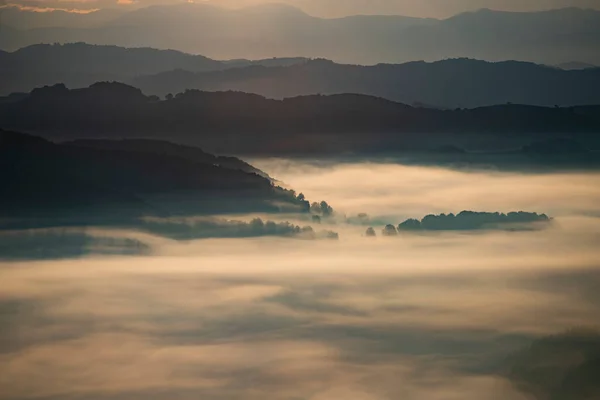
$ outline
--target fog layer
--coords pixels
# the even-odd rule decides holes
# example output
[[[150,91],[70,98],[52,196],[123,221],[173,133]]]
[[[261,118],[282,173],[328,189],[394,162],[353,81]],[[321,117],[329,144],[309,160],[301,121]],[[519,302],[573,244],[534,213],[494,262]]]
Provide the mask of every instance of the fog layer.
[[[379,164],[307,165],[264,159],[257,166],[311,198],[326,199],[334,208],[336,217],[322,223],[324,230],[333,227],[340,233],[339,241],[309,241],[281,238],[207,239],[182,241],[145,232],[87,229],[87,236],[114,238],[110,243],[144,243],[144,255],[126,256],[103,252],[80,258],[9,262],[0,262],[0,398],[21,399],[404,399],[588,399],[600,393],[594,374],[598,365],[600,298],[597,288],[600,284],[598,175],[584,173],[534,175],[469,172]],[[465,210],[498,212],[518,210],[545,213],[554,218],[551,228],[533,232],[404,233],[395,237],[364,238],[364,227],[345,223],[342,214],[368,213],[377,228],[433,213]]]

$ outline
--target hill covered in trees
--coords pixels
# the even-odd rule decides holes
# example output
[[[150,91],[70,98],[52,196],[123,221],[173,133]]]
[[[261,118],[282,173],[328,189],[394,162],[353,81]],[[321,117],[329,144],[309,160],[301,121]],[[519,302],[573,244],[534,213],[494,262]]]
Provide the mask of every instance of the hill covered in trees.
[[[471,109],[442,110],[410,106],[371,96],[348,94],[325,96],[317,95],[275,100],[247,93],[186,91],[166,100],[144,95],[139,89],[122,84],[104,82],[82,89],[69,89],[62,85],[40,88],[26,95],[3,98],[0,102],[0,127],[34,133],[55,140],[92,139],[96,138],[165,140],[201,147],[218,154],[287,155],[334,155],[403,154],[423,160],[469,163],[494,156],[498,162],[513,163],[526,159],[536,163],[555,162],[583,166],[597,165],[598,133],[600,129],[600,106],[566,107],[539,107],[509,104]],[[144,145],[152,142],[132,142]],[[559,140],[566,140],[567,148]],[[126,147],[128,142],[118,145]]]
[[[521,211],[517,212],[502,213],[463,211],[455,215],[452,213],[448,214],[432,215],[428,215],[419,221],[415,219],[409,219],[398,225],[398,231],[439,231],[495,229],[503,229],[514,230],[531,229],[534,223],[549,223],[551,220],[547,215]]]
[[[38,137],[7,131],[0,131],[0,215],[4,228],[31,224],[35,226],[59,223],[66,224],[97,223],[102,225],[127,224],[141,217],[167,217],[181,215],[204,215],[225,213],[274,212],[282,211],[308,213],[310,208],[308,201],[298,198],[294,192],[276,186],[268,179],[253,172],[253,168],[239,160],[228,158],[226,162],[214,163],[220,159],[197,150],[201,157],[195,158],[188,156],[194,152],[179,145],[181,156],[168,151],[170,144],[164,143],[165,152],[160,151],[160,146],[155,146],[156,152],[144,146],[138,151],[132,144],[125,149],[107,149],[106,141],[94,146],[88,143],[81,147],[78,143],[54,144]]]

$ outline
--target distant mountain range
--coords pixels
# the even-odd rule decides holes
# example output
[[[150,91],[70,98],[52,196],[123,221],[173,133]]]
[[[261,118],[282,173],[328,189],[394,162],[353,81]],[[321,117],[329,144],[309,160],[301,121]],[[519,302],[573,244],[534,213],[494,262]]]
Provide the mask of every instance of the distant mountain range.
[[[238,159],[217,157],[197,149],[164,142],[146,141],[90,141],[55,144],[34,136],[8,131],[0,130],[0,228],[4,229],[14,223],[19,228],[22,219],[39,227],[42,220],[49,224],[58,219],[67,224],[74,223],[126,224],[142,216],[166,217],[175,215],[289,211],[308,212],[309,204],[296,198],[293,192],[274,186],[270,180],[255,173],[256,169]]]
[[[139,77],[131,80],[131,84],[142,89],[145,93],[163,96],[168,93],[178,93],[187,89],[244,91],[278,99],[302,95],[352,93],[367,94],[409,104],[443,108],[475,107],[509,103],[549,106],[568,106],[586,104],[600,104],[600,68],[567,71],[561,69],[530,63],[511,61],[493,63],[468,59],[451,59],[432,63],[414,62],[403,64],[382,64],[374,66],[343,65],[324,60],[312,60],[285,67],[265,67],[259,66],[218,71],[194,73],[181,70],[160,73],[156,75]]]
[[[592,64],[580,62],[566,62],[568,63],[563,63],[555,66],[559,68],[566,70],[580,70],[587,69],[598,68],[598,66]]]
[[[190,89],[214,91],[232,90],[258,94],[277,99],[302,95],[352,93],[372,95],[408,104],[442,108],[473,107],[512,103],[546,106],[568,106],[584,104],[600,104],[600,68],[575,68],[567,70],[530,63],[511,61],[493,63],[469,59],[450,59],[431,63],[421,62],[367,66],[337,64],[326,60],[310,60],[301,58],[270,59],[254,61],[243,60],[219,61],[174,51],[145,48],[128,49],[114,46],[100,46],[78,43],[65,45],[34,45],[9,53],[0,53],[0,96],[15,92],[28,92],[37,87],[63,82],[70,88],[86,87],[98,81],[122,81],[142,89],[145,94],[154,94],[163,97],[169,93],[175,94]]]
[[[295,56],[332,59],[337,62],[371,64],[382,62],[395,63],[417,60],[433,61],[448,58],[466,57],[493,61],[513,59],[553,65],[574,61],[600,65],[600,11],[571,8],[549,11],[522,13],[485,10],[460,14],[444,20],[412,18],[399,16],[357,16],[333,19],[316,18],[288,5],[272,4],[233,10],[200,3],[183,3],[172,5],[157,5],[112,15],[102,14],[68,15],[50,13],[35,16],[50,22],[33,21],[22,15],[4,19],[0,39],[0,49],[13,50],[32,44],[78,42],[136,47],[144,46],[165,49],[174,49],[218,59],[255,59]]]
[[[191,72],[199,72],[214,71],[252,66],[263,66],[268,67],[287,66],[307,61],[302,58],[273,58],[262,60],[248,60],[240,59],[224,61],[213,60],[203,56],[188,54],[172,50],[160,50],[149,48],[126,48],[108,45],[103,46],[80,43],[63,44],[41,44],[28,46],[12,52],[0,51],[0,96],[15,92],[27,92],[37,87],[59,83],[64,83],[71,87],[86,87],[98,81],[116,80],[126,82],[140,76],[151,75],[169,71],[180,70]]]
[[[576,160],[579,165],[598,164],[597,151],[600,147],[600,106],[583,106],[564,108],[515,105],[503,105],[470,109],[442,110],[410,106],[371,96],[348,94],[325,96],[317,95],[275,100],[248,93],[186,91],[166,100],[144,95],[139,89],[119,83],[97,83],[88,88],[70,90],[61,85],[37,89],[29,94],[0,99],[0,127],[34,133],[56,140],[103,138],[146,138],[179,142],[202,147],[218,153],[280,156],[325,155],[343,156],[394,153],[417,155],[422,159],[442,159],[452,162],[470,162],[474,159],[485,160],[479,154],[525,157],[541,163]],[[126,150],[130,145],[140,148],[159,149],[151,141],[110,143],[109,150]],[[166,146],[166,153],[188,158],[188,152]]]

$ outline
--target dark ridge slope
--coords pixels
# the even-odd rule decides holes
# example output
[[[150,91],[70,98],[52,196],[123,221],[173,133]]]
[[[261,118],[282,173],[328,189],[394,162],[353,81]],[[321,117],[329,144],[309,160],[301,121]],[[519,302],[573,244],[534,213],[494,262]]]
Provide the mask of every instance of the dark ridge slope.
[[[292,192],[276,187],[267,179],[253,173],[171,155],[140,151],[109,150],[69,145],[58,145],[33,136],[7,131],[0,131],[0,211],[2,218],[69,218],[78,221],[117,221],[147,215],[208,214],[225,212],[230,213],[254,211],[268,212],[283,209],[302,211],[307,209],[308,203],[297,200]]]

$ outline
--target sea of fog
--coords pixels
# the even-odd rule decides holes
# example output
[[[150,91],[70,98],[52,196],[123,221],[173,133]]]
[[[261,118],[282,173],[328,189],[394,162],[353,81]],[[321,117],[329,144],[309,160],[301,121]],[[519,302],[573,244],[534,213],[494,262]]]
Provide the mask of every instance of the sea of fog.
[[[339,240],[304,240],[285,238],[213,239],[178,241],[133,231],[87,228],[88,236],[131,239],[148,246],[144,254],[105,256],[91,248],[87,256],[49,259],[37,258],[0,261],[0,399],[60,399],[375,400],[386,399],[423,400],[504,399],[591,400],[600,398],[600,173],[579,172],[535,174],[456,170],[375,163],[339,164],[277,160],[252,160],[253,164],[312,200],[326,200],[340,217],[367,213],[379,237],[364,237],[366,227],[338,217],[322,226],[340,233]],[[547,214],[554,218],[546,230],[404,233],[396,237],[381,237],[383,225],[435,213],[456,213],[463,210],[508,212],[520,210]],[[303,224],[298,216],[260,217]],[[254,215],[237,216],[239,220],[250,220]]]

